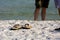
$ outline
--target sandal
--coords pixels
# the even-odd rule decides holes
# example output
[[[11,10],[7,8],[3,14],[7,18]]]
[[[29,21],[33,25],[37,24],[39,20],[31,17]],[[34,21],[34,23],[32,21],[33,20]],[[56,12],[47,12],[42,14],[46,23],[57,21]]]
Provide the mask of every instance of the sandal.
[[[29,29],[33,27],[28,24],[25,24],[24,27],[25,29]]]
[[[17,24],[16,24],[9,30],[16,30],[21,29],[21,25]]]

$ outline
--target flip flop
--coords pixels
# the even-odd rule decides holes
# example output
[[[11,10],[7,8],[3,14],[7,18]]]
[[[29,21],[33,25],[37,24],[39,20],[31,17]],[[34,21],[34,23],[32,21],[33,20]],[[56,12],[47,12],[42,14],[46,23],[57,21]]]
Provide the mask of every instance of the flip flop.
[[[22,28],[22,26],[18,24],[16,24],[9,30],[17,30]]]
[[[27,24],[25,24],[23,28],[26,29],[31,29],[33,27],[31,25]]]

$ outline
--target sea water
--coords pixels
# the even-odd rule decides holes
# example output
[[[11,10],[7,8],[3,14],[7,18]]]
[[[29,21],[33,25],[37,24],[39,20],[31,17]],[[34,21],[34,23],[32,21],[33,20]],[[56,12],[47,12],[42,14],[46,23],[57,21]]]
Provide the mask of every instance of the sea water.
[[[35,0],[0,0],[0,20],[15,20],[13,19],[18,20],[18,19],[21,20],[33,20],[34,19],[34,15],[35,5]],[[46,19],[47,20],[60,20],[60,15],[59,17],[58,12],[56,8],[55,7],[54,0],[50,0],[49,7],[47,8]],[[41,20],[41,15],[40,14],[42,13],[40,13],[38,19]]]

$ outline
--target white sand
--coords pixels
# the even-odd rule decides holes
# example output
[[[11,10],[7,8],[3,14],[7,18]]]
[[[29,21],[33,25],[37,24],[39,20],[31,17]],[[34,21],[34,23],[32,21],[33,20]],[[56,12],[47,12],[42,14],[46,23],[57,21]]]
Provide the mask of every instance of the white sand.
[[[60,26],[60,21],[34,21],[20,20],[0,20],[0,40],[60,40],[60,32],[54,31],[55,28],[59,28]],[[12,30],[8,30],[12,27],[14,26],[12,25],[18,24],[23,25],[27,23],[29,24],[33,27],[30,29],[25,29],[13,30],[15,31]]]

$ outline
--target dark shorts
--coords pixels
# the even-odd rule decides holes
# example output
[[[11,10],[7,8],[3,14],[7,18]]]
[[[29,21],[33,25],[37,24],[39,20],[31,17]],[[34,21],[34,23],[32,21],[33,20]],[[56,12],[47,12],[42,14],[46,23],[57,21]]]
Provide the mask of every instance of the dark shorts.
[[[43,8],[48,8],[49,2],[49,0],[35,0],[35,1],[36,8],[45,7]]]

